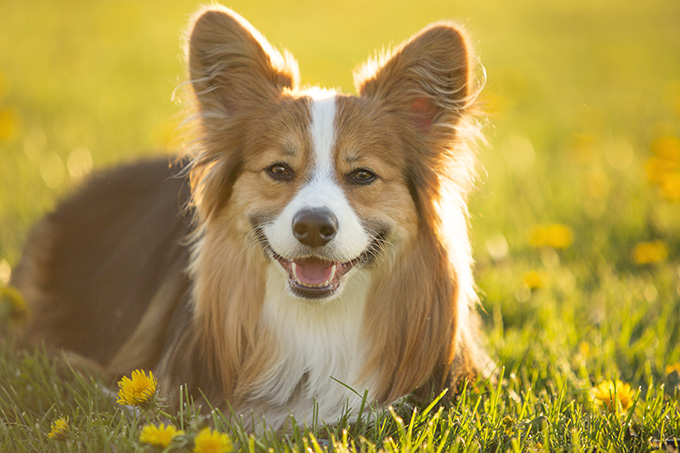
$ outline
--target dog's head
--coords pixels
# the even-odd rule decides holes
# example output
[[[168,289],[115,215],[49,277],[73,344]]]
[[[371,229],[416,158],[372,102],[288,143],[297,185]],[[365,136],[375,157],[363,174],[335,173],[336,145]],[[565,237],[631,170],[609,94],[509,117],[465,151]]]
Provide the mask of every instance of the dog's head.
[[[438,205],[444,179],[456,181],[459,195],[464,195],[470,171],[469,154],[457,154],[456,145],[474,94],[470,78],[470,58],[466,42],[459,30],[448,23],[433,24],[388,54],[366,64],[355,76],[359,96],[348,96],[318,89],[298,90],[297,65],[290,55],[278,53],[246,20],[224,8],[212,7],[198,14],[187,42],[189,69],[202,130],[200,145],[192,164],[193,192],[199,215],[206,228],[224,229],[241,236],[243,244],[260,243],[268,256],[288,277],[288,290],[300,298],[327,301],[340,293],[352,274],[386,260],[411,246],[422,235],[436,235],[439,227]]]

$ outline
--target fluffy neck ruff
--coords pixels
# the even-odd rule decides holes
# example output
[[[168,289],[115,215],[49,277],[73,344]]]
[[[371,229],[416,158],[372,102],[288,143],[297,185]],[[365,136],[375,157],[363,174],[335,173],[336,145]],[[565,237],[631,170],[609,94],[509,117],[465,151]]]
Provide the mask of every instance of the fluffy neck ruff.
[[[237,413],[246,414],[252,410],[273,426],[281,426],[291,412],[299,421],[311,422],[313,412],[328,423],[340,417],[346,408],[357,409],[365,389],[371,402],[389,403],[419,388],[441,387],[453,357],[456,314],[452,300],[458,296],[444,250],[429,234],[419,237],[403,251],[389,250],[374,267],[357,270],[349,279],[342,294],[322,305],[293,297],[287,290],[287,275],[276,262],[267,259],[259,247],[234,238],[235,228],[205,228],[196,246],[192,268],[194,279],[194,357],[202,357],[211,379],[202,383],[214,388],[201,390],[209,397],[225,398]]]

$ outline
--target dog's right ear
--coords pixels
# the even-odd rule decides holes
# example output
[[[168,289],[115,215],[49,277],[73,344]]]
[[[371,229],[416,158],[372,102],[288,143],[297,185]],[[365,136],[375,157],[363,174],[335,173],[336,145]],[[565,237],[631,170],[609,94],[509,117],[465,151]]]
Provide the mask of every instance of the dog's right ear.
[[[187,55],[191,82],[205,121],[226,119],[254,105],[269,102],[277,98],[283,90],[296,88],[299,79],[297,63],[289,53],[281,54],[269,44],[263,36],[249,23],[235,12],[221,6],[210,6],[196,13],[187,43]]]

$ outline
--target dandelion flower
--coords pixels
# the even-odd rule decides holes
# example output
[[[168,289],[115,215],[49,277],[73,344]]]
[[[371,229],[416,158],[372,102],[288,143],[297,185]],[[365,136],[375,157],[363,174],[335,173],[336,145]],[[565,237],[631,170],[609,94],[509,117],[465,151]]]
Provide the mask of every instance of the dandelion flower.
[[[665,176],[668,171],[668,163],[664,160],[653,156],[648,159],[645,165],[645,169],[648,182],[653,185],[657,185],[661,183],[665,178]]]
[[[7,141],[14,137],[16,133],[18,124],[18,120],[14,111],[10,109],[6,108],[0,108],[0,141]]]
[[[651,148],[652,153],[657,157],[672,162],[680,162],[680,138],[672,135],[664,136],[658,138],[652,143]]]
[[[674,364],[666,366],[665,371],[667,375],[671,375],[675,372],[679,377],[680,375],[680,362]]]
[[[632,406],[635,394],[635,391],[631,388],[630,384],[625,384],[618,379],[615,383],[611,380],[605,380],[590,390],[591,399],[597,406],[605,408],[611,411],[616,411],[620,409],[625,412]]]
[[[0,319],[7,317],[6,318],[15,323],[22,323],[26,321],[28,317],[29,311],[28,307],[24,299],[18,290],[12,286],[8,286],[0,289]]]
[[[194,446],[193,453],[225,453],[233,450],[231,440],[228,435],[212,430],[208,427],[201,430],[194,440]]]
[[[50,439],[62,441],[68,437],[69,431],[69,427],[68,423],[69,421],[68,417],[61,417],[51,422],[51,430],[48,436]]]
[[[145,371],[139,370],[134,370],[129,378],[125,375],[118,383],[119,389],[117,402],[122,405],[137,406],[143,406],[150,402],[155,394],[157,385],[157,380],[150,371],[148,377]]]
[[[655,263],[664,261],[668,255],[668,247],[663,241],[657,240],[655,241],[638,243],[633,250],[632,255],[634,262],[639,265]]]
[[[164,448],[169,446],[175,436],[183,435],[184,431],[178,429],[172,425],[166,425],[161,422],[158,426],[150,424],[143,427],[140,434],[139,440],[144,443]]]
[[[680,202],[680,138],[673,136],[668,136],[659,138],[652,143],[651,149],[654,155],[647,160],[646,167],[647,179],[650,184],[657,187],[660,194],[670,202]]]
[[[545,287],[546,277],[545,272],[534,271],[530,271],[524,275],[523,280],[529,289],[534,290],[539,289]]]
[[[667,174],[666,176],[659,186],[659,190],[661,195],[669,201],[675,203],[680,202],[680,170],[672,173]]]
[[[532,230],[530,238],[530,244],[534,247],[550,247],[556,249],[563,249],[569,247],[573,241],[573,234],[571,229],[567,225],[559,224],[549,224],[547,225],[538,225]]]

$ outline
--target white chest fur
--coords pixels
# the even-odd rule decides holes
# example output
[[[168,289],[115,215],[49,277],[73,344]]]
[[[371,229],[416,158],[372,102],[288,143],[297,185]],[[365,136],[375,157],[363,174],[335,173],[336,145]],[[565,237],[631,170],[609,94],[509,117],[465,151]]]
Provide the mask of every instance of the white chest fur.
[[[274,334],[277,349],[272,351],[272,361],[257,384],[257,391],[254,396],[259,400],[258,406],[267,423],[275,427],[280,426],[291,413],[298,422],[312,423],[313,414],[318,414],[318,422],[334,423],[347,408],[356,412],[360,405],[364,391],[368,389],[369,398],[373,395],[370,382],[359,382],[358,376],[363,364],[366,346],[362,328],[363,317],[370,277],[367,271],[359,270],[349,275],[343,293],[322,305],[295,298],[286,290],[288,276],[277,263],[271,263],[268,269],[265,298],[261,318],[262,327]]]

